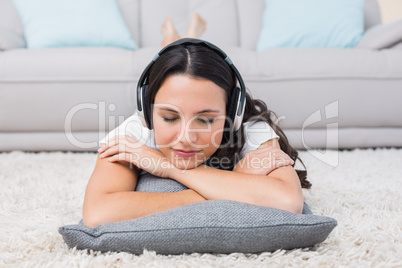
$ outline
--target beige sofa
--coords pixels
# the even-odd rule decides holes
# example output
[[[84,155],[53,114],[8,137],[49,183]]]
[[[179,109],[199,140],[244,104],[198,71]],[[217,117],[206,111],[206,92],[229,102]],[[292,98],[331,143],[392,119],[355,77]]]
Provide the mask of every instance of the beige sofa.
[[[121,11],[134,39],[140,48],[134,51],[117,48],[87,47],[37,49],[26,49],[21,22],[11,0],[0,0],[0,150],[63,150],[84,151],[97,149],[97,141],[136,110],[136,83],[143,69],[161,47],[160,26],[167,15],[171,15],[180,33],[185,30],[194,11],[200,13],[207,21],[207,30],[203,38],[216,44],[226,51],[242,74],[246,84],[253,96],[264,100],[277,114],[284,129],[294,146],[300,149],[319,148],[344,148],[386,146],[402,146],[402,59],[401,36],[394,32],[402,22],[396,22],[391,25],[382,25],[378,5],[375,0],[367,0],[365,10],[365,25],[367,32],[356,48],[350,49],[285,48],[256,52],[255,48],[261,27],[264,1],[260,0],[119,0]]]

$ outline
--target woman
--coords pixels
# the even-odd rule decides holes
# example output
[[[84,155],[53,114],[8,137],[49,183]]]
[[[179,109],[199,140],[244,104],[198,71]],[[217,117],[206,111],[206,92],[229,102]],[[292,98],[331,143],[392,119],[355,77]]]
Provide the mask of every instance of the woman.
[[[237,117],[240,100],[235,94],[238,90],[237,84],[243,84],[241,77],[218,50],[212,49],[213,45],[198,39],[184,39],[173,43],[163,49],[156,60],[151,63],[140,79],[139,88],[143,95],[141,104],[145,117],[138,114],[131,116],[102,141],[95,169],[89,181],[86,191],[83,209],[83,218],[86,225],[91,227],[104,223],[132,219],[194,202],[212,199],[224,199],[277,208],[301,214],[303,203],[302,187],[309,188],[310,184],[306,179],[306,171],[295,171],[293,167],[297,158],[297,152],[290,146],[286,137],[280,128],[272,121],[273,114],[262,101],[253,99],[248,93],[243,95],[246,100],[242,118]],[[141,171],[145,171],[160,177],[173,179],[188,187],[188,190],[170,193],[138,192],[134,191]]]

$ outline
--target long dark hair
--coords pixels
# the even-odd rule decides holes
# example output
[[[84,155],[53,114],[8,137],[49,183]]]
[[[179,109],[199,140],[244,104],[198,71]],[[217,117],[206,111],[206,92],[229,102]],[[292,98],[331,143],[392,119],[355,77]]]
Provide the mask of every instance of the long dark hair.
[[[237,80],[234,74],[224,59],[211,49],[197,44],[182,44],[184,45],[173,46],[164,52],[150,69],[147,80],[149,85],[146,107],[152,107],[157,92],[167,77],[174,75],[184,74],[194,78],[203,78],[213,82],[220,87],[225,90],[226,99],[226,103],[228,103],[232,94],[232,90],[236,87]],[[226,146],[220,146],[217,150],[205,163],[216,168],[228,170],[232,170],[239,159],[240,153],[246,142],[243,125],[235,132],[231,131],[228,126],[231,122],[226,122],[223,134],[222,143]],[[257,99],[253,99],[249,93],[247,93],[245,111],[243,122],[252,121],[264,121],[270,125],[279,137],[280,148],[293,159],[295,163],[299,159],[305,169],[304,164],[298,156],[298,152],[291,146],[285,134],[279,126],[274,120],[276,116],[273,112],[269,110],[264,102]],[[307,179],[307,170],[296,170],[303,188],[310,188],[311,184]],[[228,159],[223,166],[219,161],[210,161],[213,159],[221,159],[224,158]],[[150,117],[152,120],[152,109],[149,108]],[[230,108],[227,104],[227,113]]]

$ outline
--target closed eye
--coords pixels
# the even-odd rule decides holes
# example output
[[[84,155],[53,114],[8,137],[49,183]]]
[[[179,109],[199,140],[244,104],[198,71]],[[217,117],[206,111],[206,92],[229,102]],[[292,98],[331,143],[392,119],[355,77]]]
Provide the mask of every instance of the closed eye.
[[[164,115],[163,120],[163,121],[168,122],[172,122],[176,120],[177,118],[178,120],[178,117],[174,117],[170,118],[171,117],[165,117]]]
[[[201,123],[206,124],[212,124],[214,122],[214,118],[210,118],[210,119],[203,117],[199,117],[198,119]]]

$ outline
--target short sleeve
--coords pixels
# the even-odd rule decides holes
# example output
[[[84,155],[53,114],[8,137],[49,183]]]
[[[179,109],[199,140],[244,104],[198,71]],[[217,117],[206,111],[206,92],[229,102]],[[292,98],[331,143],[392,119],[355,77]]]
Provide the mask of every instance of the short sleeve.
[[[246,141],[244,146],[240,154],[241,159],[249,152],[256,149],[263,143],[267,141],[275,138],[279,138],[279,137],[272,128],[269,124],[263,121],[256,122],[245,122],[244,126]]]
[[[108,133],[103,139],[99,141],[99,144],[107,144],[108,140],[109,140],[116,136],[120,136],[127,135],[132,137],[144,144],[145,144],[153,148],[157,148],[155,144],[155,141],[153,137],[153,133],[154,132],[143,126],[140,118],[138,114],[134,114],[126,119],[126,120],[117,127]]]

